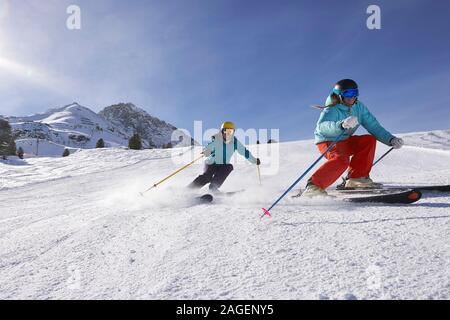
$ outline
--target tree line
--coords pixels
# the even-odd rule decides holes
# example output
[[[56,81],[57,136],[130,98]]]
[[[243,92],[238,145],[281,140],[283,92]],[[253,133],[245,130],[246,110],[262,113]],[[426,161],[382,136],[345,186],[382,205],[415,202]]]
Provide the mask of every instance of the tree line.
[[[0,119],[0,157],[5,160],[7,159],[7,156],[17,155],[19,158],[23,159],[24,151],[22,147],[16,148],[15,142],[9,122],[3,119]],[[139,150],[143,149],[142,139],[139,134],[135,133],[128,141],[128,148],[134,150]],[[101,137],[96,143],[96,148],[105,148],[105,142]],[[66,147],[63,152],[62,156],[65,157],[70,155],[70,150]],[[163,144],[162,147],[164,149],[172,148],[173,146],[171,142],[166,143],[168,144]],[[276,143],[275,140],[270,139],[267,143]]]

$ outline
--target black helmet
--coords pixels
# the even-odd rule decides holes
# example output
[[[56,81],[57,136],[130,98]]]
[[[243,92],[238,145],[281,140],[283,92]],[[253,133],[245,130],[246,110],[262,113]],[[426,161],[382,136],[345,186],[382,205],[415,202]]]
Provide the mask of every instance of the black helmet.
[[[339,95],[346,90],[353,89],[358,89],[358,85],[357,84],[354,80],[350,79],[345,79],[338,81],[335,85],[333,91],[334,92]]]
[[[348,79],[344,79],[337,82],[333,90],[333,93],[330,97],[334,96],[333,95],[337,95],[341,103],[343,102],[343,98],[356,98],[353,103],[355,103],[356,102],[359,95],[358,85],[357,84],[354,80]]]

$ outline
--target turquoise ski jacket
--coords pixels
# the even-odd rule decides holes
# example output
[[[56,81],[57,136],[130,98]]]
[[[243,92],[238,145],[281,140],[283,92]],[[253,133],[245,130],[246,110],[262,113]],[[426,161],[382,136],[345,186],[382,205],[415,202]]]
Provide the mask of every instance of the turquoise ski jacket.
[[[341,140],[345,140],[352,136],[358,128],[359,125],[354,128],[347,130],[345,130],[341,127],[343,120],[350,116],[356,116],[360,125],[361,125],[378,140],[386,145],[390,145],[390,141],[394,136],[380,125],[380,124],[363,103],[358,100],[354,105],[350,107],[343,104],[339,104],[325,108],[322,112],[316,125],[315,133],[315,143],[317,144],[326,141],[334,141],[342,132],[347,131],[341,139]]]
[[[225,142],[221,133],[212,136],[212,141],[207,145],[203,151],[204,155],[207,156],[205,163],[210,164],[229,164],[232,156],[236,150],[249,161],[254,164],[256,164],[256,159],[244,145],[235,137],[229,142]]]

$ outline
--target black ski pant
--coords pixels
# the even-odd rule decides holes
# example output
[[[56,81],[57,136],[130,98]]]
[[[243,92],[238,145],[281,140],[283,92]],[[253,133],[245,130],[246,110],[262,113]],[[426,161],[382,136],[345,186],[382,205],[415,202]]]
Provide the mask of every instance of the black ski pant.
[[[204,170],[203,174],[199,175],[189,186],[192,188],[200,188],[209,183],[209,189],[213,190],[217,190],[224,182],[233,169],[233,166],[230,164],[205,164]]]

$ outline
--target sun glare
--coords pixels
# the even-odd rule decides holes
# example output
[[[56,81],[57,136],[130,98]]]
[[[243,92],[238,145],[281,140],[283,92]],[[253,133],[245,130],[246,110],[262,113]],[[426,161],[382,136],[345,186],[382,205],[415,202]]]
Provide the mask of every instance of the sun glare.
[[[7,15],[9,11],[9,4],[7,0],[0,0],[0,21],[7,16]]]
[[[26,77],[30,77],[33,73],[33,72],[32,68],[28,67],[2,57],[0,57],[0,68],[9,73],[11,73],[17,76]]]

